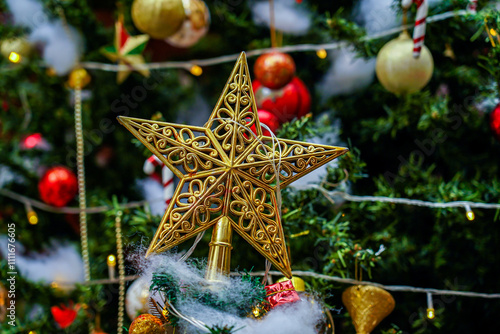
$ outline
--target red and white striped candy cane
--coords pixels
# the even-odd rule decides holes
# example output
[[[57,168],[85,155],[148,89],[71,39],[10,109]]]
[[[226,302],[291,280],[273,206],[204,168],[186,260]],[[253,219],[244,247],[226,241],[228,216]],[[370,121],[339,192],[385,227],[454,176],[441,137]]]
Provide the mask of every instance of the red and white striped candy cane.
[[[414,47],[413,54],[414,58],[419,58],[422,48],[424,44],[426,27],[426,20],[428,12],[428,4],[427,0],[402,0],[402,6],[407,9],[414,3],[417,5],[417,11],[415,25],[413,35]]]
[[[479,1],[475,0],[469,0],[469,3],[467,9],[469,12],[475,14],[477,11],[477,2]]]
[[[143,171],[148,175],[155,176],[155,166],[162,166],[162,174],[161,181],[164,189],[163,194],[164,199],[167,206],[168,206],[173,197],[174,191],[174,175],[172,171],[166,166],[163,163],[157,156],[153,155],[144,162]]]

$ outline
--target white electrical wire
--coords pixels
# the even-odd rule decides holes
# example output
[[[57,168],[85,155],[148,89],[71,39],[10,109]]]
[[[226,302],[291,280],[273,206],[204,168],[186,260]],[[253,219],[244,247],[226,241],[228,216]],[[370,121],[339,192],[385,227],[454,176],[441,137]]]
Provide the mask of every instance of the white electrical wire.
[[[133,65],[136,70],[141,70],[146,69],[153,70],[183,68],[187,70],[196,65],[204,67],[216,65],[224,63],[232,62],[238,59],[239,54],[233,54],[205,59],[197,59],[186,61],[172,61]],[[321,44],[307,44],[291,45],[273,48],[267,48],[252,50],[246,52],[247,57],[258,56],[273,51],[277,51],[286,53],[293,52],[304,52],[317,51],[322,49],[327,50],[333,50],[343,48],[351,43],[343,40],[334,42]],[[80,66],[87,69],[114,72],[126,70],[130,70],[129,66],[125,65],[110,64],[95,62],[81,62]],[[407,25],[398,27],[362,37],[359,41],[368,41],[383,38],[413,27],[413,23]],[[459,10],[457,11],[451,11],[428,17],[426,22],[431,23],[440,21],[459,16],[472,15],[466,10]]]
[[[422,293],[436,295],[452,295],[466,297],[477,298],[496,299],[500,298],[500,293],[482,293],[466,291],[425,288],[402,285],[386,285],[374,282],[366,281],[360,281],[353,279],[327,275],[308,271],[292,271],[292,275],[295,276],[309,277],[346,284],[357,285],[371,285],[379,287],[389,291],[401,292]],[[118,278],[113,279],[108,279],[92,280],[81,284],[88,285],[111,284],[118,284]],[[267,275],[282,277],[282,273],[278,271],[269,271]],[[252,276],[264,276],[266,272],[264,270],[259,272],[254,272],[248,273]],[[141,277],[136,275],[124,277],[126,281],[131,281]],[[74,286],[73,283],[58,282],[59,285],[68,286]],[[231,272],[231,276],[236,276],[241,275],[241,272]]]

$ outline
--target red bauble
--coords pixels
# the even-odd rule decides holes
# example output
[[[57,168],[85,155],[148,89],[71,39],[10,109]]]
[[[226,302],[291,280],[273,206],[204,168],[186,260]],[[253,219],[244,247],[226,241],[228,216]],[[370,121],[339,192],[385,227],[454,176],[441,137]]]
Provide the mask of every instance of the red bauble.
[[[311,96],[306,86],[301,79],[300,79],[296,77],[292,80],[291,84],[295,85],[299,93],[300,101],[299,109],[297,114],[297,118],[301,118],[306,115],[310,111],[311,105]]]
[[[498,104],[493,111],[490,116],[490,126],[495,135],[498,140],[500,140],[500,104]]]
[[[265,87],[273,89],[278,89],[283,87],[291,81],[295,73],[295,63],[290,55],[278,52],[270,52],[272,53],[265,54],[258,57],[254,66],[254,72],[256,79],[260,81]]]
[[[258,115],[260,123],[267,125],[275,135],[280,126],[280,123],[278,119],[275,115],[268,111],[264,110],[258,110]],[[264,136],[271,136],[270,132],[264,128],[262,128],[262,132]],[[254,133],[256,133],[256,129],[254,124],[253,126],[252,124],[251,129]]]
[[[259,81],[255,80],[253,83],[253,88],[258,108],[272,112],[279,119],[280,123],[290,122],[295,117],[300,118],[309,112],[311,103],[311,98],[309,92],[303,82],[299,78],[295,77],[291,82],[281,89],[277,90],[272,90],[262,85]]]
[[[58,207],[64,206],[75,197],[78,191],[78,184],[76,176],[72,171],[65,167],[59,166],[49,169],[42,177],[38,185],[39,192],[41,199],[46,203]]]

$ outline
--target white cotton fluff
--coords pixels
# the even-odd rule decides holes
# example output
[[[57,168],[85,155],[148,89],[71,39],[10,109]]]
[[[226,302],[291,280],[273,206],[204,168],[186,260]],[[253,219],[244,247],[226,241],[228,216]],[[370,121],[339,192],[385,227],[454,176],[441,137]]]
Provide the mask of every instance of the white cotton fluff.
[[[44,10],[42,3],[36,0],[6,0],[8,6],[13,16],[15,24],[21,26],[27,27],[31,29],[36,27],[49,21],[47,16]]]
[[[311,186],[316,186],[324,179],[327,174],[327,168],[330,167],[336,168],[338,165],[337,159],[316,169],[310,173],[305,175],[292,183],[287,187],[299,190],[311,188]],[[346,146],[341,141],[339,137],[340,129],[341,125],[339,120],[337,120],[319,137],[308,138],[306,141],[311,143],[335,146]],[[326,121],[328,117],[326,113],[318,116],[317,121],[319,123]]]
[[[310,13],[306,8],[304,4],[297,4],[295,0],[274,0],[275,24],[276,29],[285,33],[296,35],[304,35],[309,29],[311,24]],[[252,12],[254,23],[258,25],[264,25],[270,27],[270,16],[269,1],[255,1],[250,4]]]
[[[8,7],[13,15],[15,24],[21,26],[30,28],[29,41],[41,45],[43,50],[42,55],[45,62],[49,67],[53,68],[56,74],[60,75],[64,75],[70,72],[78,63],[80,58],[83,53],[83,41],[81,36],[72,26],[67,26],[60,20],[50,20],[47,16],[40,2],[33,0],[7,0]]]
[[[396,7],[393,7],[394,0],[362,0],[355,9],[355,18],[366,30],[368,35],[372,34],[395,27],[400,23],[401,19],[397,13]]]
[[[52,241],[48,247],[41,253],[32,253],[27,255],[23,255],[24,247],[19,241],[15,243],[16,248],[15,257],[16,266],[22,276],[30,281],[50,284],[53,282],[59,283],[63,289],[65,283],[72,284],[84,281],[83,261],[80,254],[74,246],[68,243],[57,241]],[[7,258],[7,236],[0,236],[0,252],[3,257]]]
[[[359,91],[369,86],[373,81],[375,73],[375,58],[366,59],[358,57],[354,49],[350,48],[346,48],[331,53],[332,65],[321,80],[317,87],[323,101],[333,96],[349,94]]]
[[[151,214],[155,216],[163,216],[166,210],[166,206],[165,202],[163,198],[163,187],[161,183],[150,177],[145,178],[137,180],[136,185],[142,194],[144,198],[148,203],[150,208]]]
[[[358,57],[357,53],[353,47],[349,46],[337,51],[331,52],[330,58],[332,62],[331,66],[322,79],[317,88],[321,95],[323,101],[333,96],[352,94],[367,87],[373,82],[375,75],[375,58],[366,59]],[[366,29],[368,35],[377,33],[397,26],[401,20],[393,6],[393,0],[362,0],[354,11],[354,17],[357,22]]]
[[[233,326],[234,330],[239,329],[238,333],[247,334],[268,332],[278,334],[316,334],[315,326],[324,318],[319,301],[313,302],[302,297],[301,301],[277,307],[268,312],[264,318],[257,320],[246,317],[239,318],[230,307],[224,311],[204,305],[196,299],[184,300],[177,305],[177,310],[185,316],[194,318],[210,326]],[[251,284],[235,277],[229,278],[221,276],[221,283],[208,282],[204,277],[204,269],[197,268],[179,260],[179,255],[166,253],[145,259],[141,255],[141,251],[133,257],[143,279],[150,280],[155,272],[162,272],[170,274],[178,286],[194,286],[201,291],[209,288],[223,300],[231,305],[233,301],[246,297],[253,292]],[[188,333],[203,333],[200,329],[188,324],[186,328]],[[186,322],[182,320],[182,325],[186,327]]]
[[[47,65],[54,69],[58,75],[64,75],[70,72],[78,63],[82,52],[82,40],[80,34],[73,28],[66,29],[60,19],[52,22],[42,25],[33,30],[29,36],[29,40],[34,43],[40,43],[43,47],[43,58]]]

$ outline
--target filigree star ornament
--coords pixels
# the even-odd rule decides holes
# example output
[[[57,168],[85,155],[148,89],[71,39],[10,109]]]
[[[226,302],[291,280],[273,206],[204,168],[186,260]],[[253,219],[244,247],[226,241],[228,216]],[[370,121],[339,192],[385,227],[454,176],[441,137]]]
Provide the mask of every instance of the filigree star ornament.
[[[120,84],[128,77],[134,69],[146,77],[149,77],[150,73],[148,69],[141,69],[136,67],[137,65],[141,65],[145,63],[145,61],[142,54],[149,39],[149,35],[130,36],[124,25],[123,15],[120,15],[115,24],[115,36],[113,45],[102,48],[101,52],[109,59],[114,62],[116,62],[120,65],[124,65],[128,67],[128,69],[118,71],[117,76],[117,83]]]
[[[120,122],[170,169],[179,179],[179,183],[148,250],[147,255],[168,250],[216,224],[221,217],[228,217],[233,230],[249,243],[287,277],[291,277],[291,270],[276,195],[277,187],[283,188],[287,185],[347,152],[346,148],[307,143],[264,136],[260,125],[245,53],[241,54],[208,121],[203,127],[168,123],[119,116]],[[249,130],[254,124],[256,131],[256,136]]]

